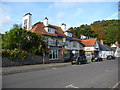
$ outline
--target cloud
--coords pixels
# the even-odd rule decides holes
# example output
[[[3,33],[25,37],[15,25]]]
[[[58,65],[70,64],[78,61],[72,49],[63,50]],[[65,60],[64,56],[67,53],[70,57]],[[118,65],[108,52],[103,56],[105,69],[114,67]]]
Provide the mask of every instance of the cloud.
[[[1,22],[0,20],[0,25],[8,25],[10,23],[11,19],[10,12],[11,14],[11,8],[5,4],[3,2],[0,6],[1,9],[2,7],[1,11],[2,13],[0,18]]]
[[[72,7],[76,4],[72,2],[54,2],[52,5],[48,6],[48,9],[54,9],[52,8],[57,9],[67,9]]]
[[[82,12],[83,11],[82,8],[77,8],[75,12],[75,16],[79,16]]]
[[[62,19],[64,17],[64,13],[63,12],[59,12],[59,14],[58,12],[56,18]]]
[[[61,26],[62,23],[64,23],[64,15],[66,15],[62,12],[58,12],[53,19],[49,19],[50,23],[60,26]]]
[[[10,7],[4,3],[2,3],[1,5],[0,3],[1,13],[2,11],[0,18],[0,28],[2,29],[1,32],[4,33],[7,29],[5,28],[9,26],[10,24],[11,26],[12,21],[11,14],[11,9],[12,11],[11,7]]]
[[[113,14],[106,18],[105,20],[114,19],[118,19],[118,13],[120,12],[117,12]]]
[[[5,16],[3,15],[0,19],[2,22],[0,22],[1,25],[6,25],[10,23],[11,19],[11,17],[7,15]]]

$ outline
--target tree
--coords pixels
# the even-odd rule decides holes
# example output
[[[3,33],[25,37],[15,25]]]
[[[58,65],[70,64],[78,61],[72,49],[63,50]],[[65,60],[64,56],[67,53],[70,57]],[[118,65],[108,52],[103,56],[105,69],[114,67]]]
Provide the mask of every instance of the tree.
[[[24,50],[30,53],[33,53],[39,55],[43,52],[45,52],[47,49],[46,44],[43,40],[44,38],[41,34],[37,34],[26,30],[22,29],[20,25],[15,24],[14,26],[13,24],[13,29],[11,29],[8,33],[7,31],[3,37],[2,36],[2,41],[3,49],[7,49],[12,50],[16,48],[20,50]]]
[[[80,38],[80,36],[81,34],[90,38],[90,37],[94,38],[97,37],[98,34],[91,29],[90,26],[86,25],[88,24],[84,25],[84,24],[79,27],[76,27],[72,28],[74,27],[69,28],[70,32],[75,36],[78,38]]]
[[[88,37],[96,38],[104,40],[105,44],[111,45],[109,44],[114,43],[116,42],[114,41],[118,41],[119,44],[120,42],[120,30],[119,32],[120,24],[119,26],[120,20],[103,20],[101,21],[96,21],[89,25],[84,25],[84,24],[78,27],[71,27],[70,30],[73,35],[79,38],[80,38],[80,34],[84,35]]]

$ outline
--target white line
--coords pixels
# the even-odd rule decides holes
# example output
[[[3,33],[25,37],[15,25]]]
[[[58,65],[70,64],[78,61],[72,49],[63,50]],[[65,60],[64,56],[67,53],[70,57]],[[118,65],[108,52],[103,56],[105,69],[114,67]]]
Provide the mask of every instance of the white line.
[[[119,85],[120,81],[118,83],[117,82],[113,88],[115,88]]]
[[[74,84],[71,84],[67,86],[65,87],[67,88],[73,85]]]
[[[75,86],[74,86],[70,86],[74,88],[80,88]]]
[[[56,68],[51,68],[54,69],[58,69]]]
[[[74,88],[80,88],[72,85],[74,84],[69,84],[71,85],[66,86],[66,88],[71,88],[69,87]]]

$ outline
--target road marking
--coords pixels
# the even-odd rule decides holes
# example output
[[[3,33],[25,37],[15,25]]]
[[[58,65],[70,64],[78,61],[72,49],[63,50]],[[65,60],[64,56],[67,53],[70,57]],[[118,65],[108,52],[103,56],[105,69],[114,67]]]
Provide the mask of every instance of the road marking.
[[[66,88],[80,88],[72,85],[74,84],[69,84],[71,85],[66,86]]]
[[[115,88],[120,84],[120,80],[119,82],[115,84],[113,88]]]
[[[113,71],[107,70],[104,71],[108,72],[112,72]]]
[[[56,68],[51,68],[54,69],[58,69]]]
[[[110,70],[105,70],[107,72]]]

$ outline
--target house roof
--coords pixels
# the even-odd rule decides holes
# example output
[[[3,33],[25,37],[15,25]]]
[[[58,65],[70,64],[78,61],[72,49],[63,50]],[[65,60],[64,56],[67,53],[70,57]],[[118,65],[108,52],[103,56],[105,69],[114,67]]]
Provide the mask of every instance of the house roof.
[[[111,50],[115,52],[117,48],[118,47],[111,47]]]
[[[43,28],[45,27],[43,23],[44,22],[38,22],[36,23],[35,23],[30,31],[33,32],[39,33],[45,35],[57,37],[59,36],[66,37],[66,39],[71,40],[73,40],[81,42],[81,40],[81,39],[70,37],[65,35],[63,30],[61,29],[62,28],[54,25],[48,24],[48,27],[54,28],[55,30],[55,34],[51,33],[49,33]],[[82,44],[83,43],[81,43],[81,44]]]
[[[99,49],[102,51],[111,51],[111,49],[106,45],[99,45]]]
[[[87,47],[90,46],[94,46],[94,45],[97,40],[97,38],[93,39],[91,39],[81,40],[83,44]]]
[[[61,36],[65,37],[66,36],[61,28],[57,26],[51,25],[49,23],[49,27],[51,27],[55,29],[55,34],[51,33],[49,33],[43,28],[45,27],[43,23],[44,22],[39,22],[35,23],[30,31],[33,32],[40,33],[44,35],[53,36],[58,37],[56,36]]]

